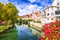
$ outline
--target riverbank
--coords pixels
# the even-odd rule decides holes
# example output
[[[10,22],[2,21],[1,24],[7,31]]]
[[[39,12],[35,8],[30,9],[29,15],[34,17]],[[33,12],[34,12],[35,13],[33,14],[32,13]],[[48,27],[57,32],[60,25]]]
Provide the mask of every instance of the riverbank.
[[[13,29],[8,29],[8,30],[1,34],[0,35],[0,40],[17,40],[17,39],[18,34],[16,28],[11,28]]]

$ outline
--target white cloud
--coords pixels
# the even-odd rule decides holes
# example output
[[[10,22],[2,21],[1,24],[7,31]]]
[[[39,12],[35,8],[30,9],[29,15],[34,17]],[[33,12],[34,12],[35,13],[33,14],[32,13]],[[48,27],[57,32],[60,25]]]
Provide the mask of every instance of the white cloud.
[[[21,5],[16,5],[19,11],[19,15],[24,15],[32,13],[32,11],[35,12],[40,11],[44,8],[41,6],[39,6],[35,4],[36,5],[28,4],[30,5],[24,4],[26,5],[23,4]]]
[[[32,3],[35,2],[39,2],[38,3],[42,1],[40,0],[28,0]]]
[[[31,3],[37,1],[35,0],[29,0]]]
[[[9,2],[8,0],[0,0],[0,2],[1,2],[5,4]]]
[[[40,11],[43,10],[43,7],[42,6],[39,6],[36,4],[33,5],[33,4],[25,4],[25,3],[24,4],[19,4],[18,6],[17,2],[11,2],[12,3],[15,4],[16,7],[17,7],[18,10],[19,10],[19,13],[18,13],[19,15],[26,15],[26,14],[29,14],[32,13],[32,10],[34,12]],[[4,4],[10,2],[8,0],[0,0],[0,2],[4,3]],[[30,0],[31,2],[34,2],[37,1],[37,0]],[[39,0],[38,0],[39,1]]]

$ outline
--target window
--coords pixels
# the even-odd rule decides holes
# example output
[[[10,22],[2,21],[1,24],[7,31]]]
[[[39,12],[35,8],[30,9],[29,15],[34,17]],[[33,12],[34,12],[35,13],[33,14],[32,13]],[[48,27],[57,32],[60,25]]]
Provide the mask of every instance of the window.
[[[58,3],[57,1],[57,6],[59,6],[60,4],[60,0]]]
[[[49,11],[49,9],[46,10]]]
[[[44,13],[42,11],[41,16],[44,16]]]
[[[46,19],[49,20],[49,18]]]
[[[51,13],[52,16],[54,16],[54,13]]]
[[[49,16],[49,13],[47,13],[47,16]]]
[[[59,6],[59,2],[57,2],[57,6]]]
[[[59,10],[59,7],[57,7],[57,10]]]
[[[53,7],[51,8],[52,10],[53,12]]]
[[[59,10],[55,12],[57,14],[55,15],[60,15],[60,10]]]
[[[53,18],[50,19],[53,20]]]
[[[60,19],[60,16],[55,17],[58,19]]]

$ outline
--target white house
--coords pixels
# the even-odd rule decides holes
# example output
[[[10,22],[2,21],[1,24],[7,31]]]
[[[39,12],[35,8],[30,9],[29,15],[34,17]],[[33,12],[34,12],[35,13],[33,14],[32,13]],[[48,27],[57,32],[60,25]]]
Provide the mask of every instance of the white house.
[[[47,7],[45,10],[46,14],[46,17],[49,23],[52,22],[54,22],[56,20],[55,11],[57,11],[57,7],[55,6],[49,6],[51,7]]]
[[[45,11],[41,11],[41,16],[40,14],[41,18],[41,23],[45,24],[46,22],[47,24],[46,12]]]
[[[54,0],[53,4],[52,5],[52,6],[56,6],[57,7],[57,11],[59,12],[60,10],[60,0]],[[60,13],[58,13],[55,14],[56,18],[56,19],[60,19]]]
[[[43,12],[40,13],[43,15],[41,19],[42,24],[43,23],[46,23],[55,22],[56,18],[55,15],[55,11],[57,11],[57,7],[55,6],[51,6],[47,7]]]
[[[44,19],[43,17],[42,19],[42,23],[48,23],[53,22],[57,19],[60,19],[60,0],[54,0],[54,1],[51,6],[50,6],[45,9],[45,13],[43,12],[45,15]]]

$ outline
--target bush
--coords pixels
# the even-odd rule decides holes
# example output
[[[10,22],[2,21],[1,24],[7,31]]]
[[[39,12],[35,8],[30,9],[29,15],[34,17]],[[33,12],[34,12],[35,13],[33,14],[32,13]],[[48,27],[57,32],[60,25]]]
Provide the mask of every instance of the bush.
[[[23,20],[23,24],[28,24],[28,20]]]
[[[32,19],[27,20],[30,21],[32,21]]]

